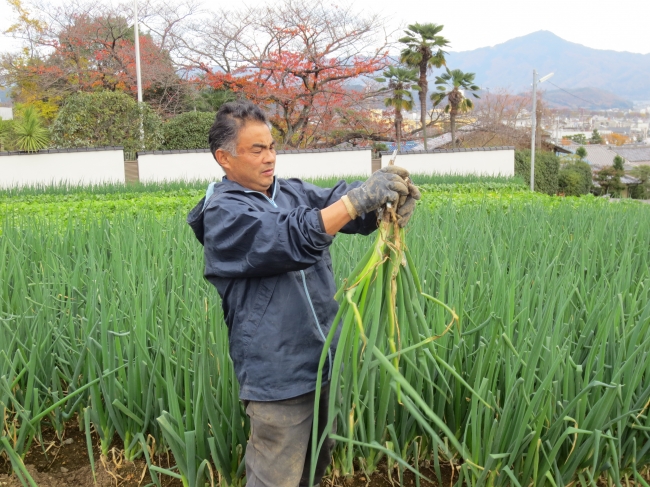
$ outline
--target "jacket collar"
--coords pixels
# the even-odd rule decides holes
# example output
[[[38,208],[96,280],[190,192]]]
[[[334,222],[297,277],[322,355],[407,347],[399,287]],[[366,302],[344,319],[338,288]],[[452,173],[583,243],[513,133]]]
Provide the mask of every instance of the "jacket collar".
[[[264,193],[246,188],[236,182],[229,180],[225,175],[219,184],[215,185],[213,190],[219,193],[232,192],[239,192],[260,194],[274,202],[277,193],[278,185],[278,180],[275,175],[271,187],[272,189],[270,197]],[[206,201],[208,198],[206,192]],[[208,187],[208,191],[211,189]]]

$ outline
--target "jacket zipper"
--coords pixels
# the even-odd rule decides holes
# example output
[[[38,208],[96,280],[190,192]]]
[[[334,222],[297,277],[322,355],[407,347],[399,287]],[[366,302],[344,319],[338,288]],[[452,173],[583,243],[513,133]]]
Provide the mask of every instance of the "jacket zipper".
[[[326,338],[320,324],[308,290],[305,273],[301,269],[300,273],[302,277],[303,284],[305,292],[317,326],[319,332],[325,345]],[[328,360],[329,364],[328,371],[328,381],[331,381],[332,363],[331,350],[328,346]]]
[[[307,286],[306,277],[304,272],[302,269],[300,272],[306,296],[316,324],[324,344],[326,343],[326,338],[319,321]],[[247,193],[256,193],[260,194],[266,198],[268,202],[272,204],[274,208],[278,208],[278,207],[274,200],[277,181],[275,181],[272,197],[270,198],[264,193],[252,190],[244,191]],[[328,381],[331,381],[332,365],[332,361],[331,350],[328,346],[328,361],[329,365],[328,370]]]

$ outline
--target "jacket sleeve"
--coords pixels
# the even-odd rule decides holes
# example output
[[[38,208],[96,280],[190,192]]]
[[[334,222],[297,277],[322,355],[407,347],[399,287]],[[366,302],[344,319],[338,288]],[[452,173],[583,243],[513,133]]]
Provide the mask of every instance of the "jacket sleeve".
[[[303,205],[290,210],[274,208],[260,211],[242,201],[217,198],[204,211],[204,247],[206,268],[205,276],[237,278],[264,277],[308,268],[321,260],[323,251],[327,249],[334,239],[325,232],[321,221],[320,210]]]
[[[361,185],[363,181],[357,181],[349,184],[342,180],[337,183],[333,188],[322,188],[298,179],[289,179],[288,182],[296,189],[303,193],[310,205],[314,208],[323,209],[338,201],[341,197],[345,195],[352,189]],[[347,224],[340,230],[340,233],[369,235],[378,228],[377,212],[372,212],[367,214],[360,216]]]

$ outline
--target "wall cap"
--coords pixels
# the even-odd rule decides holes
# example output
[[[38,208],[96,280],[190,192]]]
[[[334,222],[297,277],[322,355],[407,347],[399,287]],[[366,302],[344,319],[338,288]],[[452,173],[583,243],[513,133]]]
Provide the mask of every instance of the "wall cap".
[[[515,146],[499,146],[497,147],[464,148],[448,149],[438,149],[422,150],[404,151],[398,152],[398,155],[429,154],[440,153],[468,152],[490,151],[509,150],[515,150]],[[382,156],[387,155],[392,155],[393,151],[381,151],[380,153]]]
[[[373,149],[369,147],[355,147],[353,148],[334,148],[312,149],[282,150],[277,150],[276,154],[291,154],[306,153],[337,152],[360,151],[370,151]],[[144,155],[165,155],[174,154],[197,153],[210,153],[210,149],[183,149],[181,150],[165,150],[143,151],[137,152],[137,156]]]
[[[108,146],[107,147],[85,148],[78,148],[56,149],[46,149],[38,151],[33,152],[21,151],[10,151],[0,152],[0,156],[32,155],[49,154],[64,153],[87,152],[110,151],[123,151],[123,146]]]

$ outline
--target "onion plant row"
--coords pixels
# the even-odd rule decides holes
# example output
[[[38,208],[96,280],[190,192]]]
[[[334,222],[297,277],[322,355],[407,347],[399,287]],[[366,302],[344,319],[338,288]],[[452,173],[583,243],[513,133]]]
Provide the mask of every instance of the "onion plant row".
[[[396,297],[396,320],[406,322],[404,315],[416,316],[419,326],[399,329],[399,336],[365,322],[366,334],[384,354],[365,353],[362,335],[348,343],[360,361],[342,368],[335,471],[342,475],[361,470],[370,473],[384,460],[402,472],[430,460],[438,477],[450,465],[457,485],[594,485],[604,478],[616,485],[645,478],[650,460],[650,265],[650,208],[641,205],[591,204],[544,204],[544,200],[514,201],[507,206],[454,204],[454,200],[436,199],[422,205],[407,228],[406,242],[422,292],[452,307],[459,320],[438,340],[450,321],[450,312],[409,287]],[[30,481],[21,459],[49,427],[63,437],[66,427],[84,430],[90,447],[95,431],[105,455],[116,436],[122,440],[127,459],[144,458],[156,485],[163,474],[179,477],[186,486],[243,484],[243,463],[248,427],[228,353],[228,339],[216,292],[202,279],[203,253],[185,226],[183,214],[145,211],[83,221],[12,217],[2,223],[0,246],[0,450],[28,486]],[[333,243],[335,273],[341,287],[372,245],[373,238],[341,236]],[[157,465],[157,454],[170,451],[177,465],[170,470]]]

